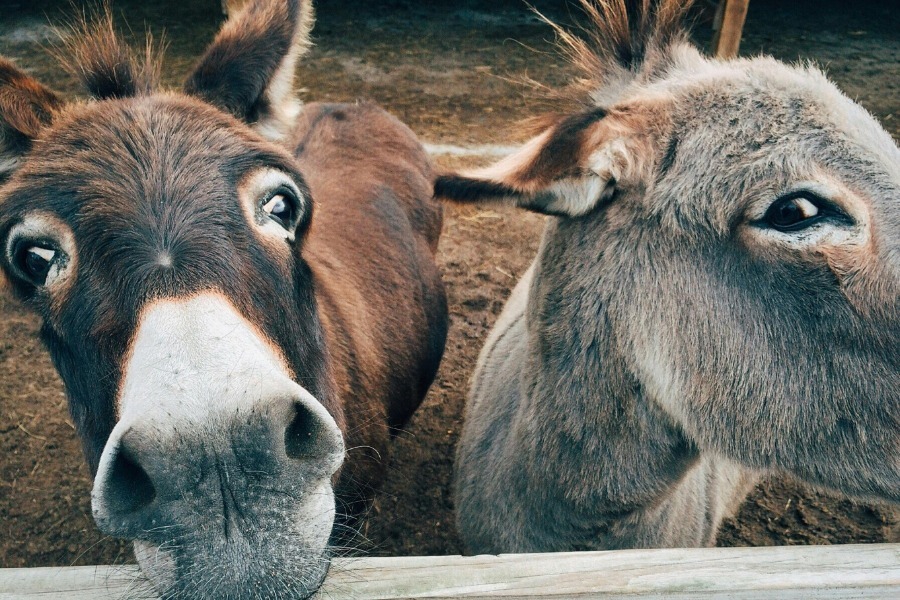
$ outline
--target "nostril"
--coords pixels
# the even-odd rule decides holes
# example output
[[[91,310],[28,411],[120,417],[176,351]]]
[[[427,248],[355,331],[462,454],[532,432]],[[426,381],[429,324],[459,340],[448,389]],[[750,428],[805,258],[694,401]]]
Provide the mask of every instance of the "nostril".
[[[294,459],[310,458],[322,455],[324,449],[320,448],[319,440],[324,425],[316,414],[304,405],[300,403],[294,403],[295,413],[285,432],[285,449],[288,457]]]
[[[105,501],[110,512],[121,515],[132,513],[152,503],[156,496],[156,491],[150,478],[138,461],[131,457],[126,449],[122,448],[118,454],[109,475],[105,491]]]

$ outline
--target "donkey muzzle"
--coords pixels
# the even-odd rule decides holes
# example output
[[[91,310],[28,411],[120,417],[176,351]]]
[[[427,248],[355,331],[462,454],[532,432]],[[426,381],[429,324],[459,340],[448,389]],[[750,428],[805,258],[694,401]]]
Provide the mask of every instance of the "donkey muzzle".
[[[327,546],[334,519],[334,496],[330,481],[342,464],[344,453],[343,435],[331,415],[308,391],[292,379],[277,349],[225,299],[216,294],[204,294],[185,300],[166,300],[148,306],[144,311],[123,374],[118,403],[119,419],[105,446],[94,483],[91,502],[96,523],[106,534],[135,540],[140,562],[159,590],[173,597],[206,597],[196,584],[221,569],[227,596],[242,597],[241,586],[278,589],[300,596],[301,590],[284,581],[304,582],[323,577],[327,567]]]

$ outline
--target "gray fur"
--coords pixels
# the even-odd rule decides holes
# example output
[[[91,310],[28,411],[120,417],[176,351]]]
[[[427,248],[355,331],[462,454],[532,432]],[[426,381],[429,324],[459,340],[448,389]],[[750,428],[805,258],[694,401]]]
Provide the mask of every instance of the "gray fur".
[[[857,497],[900,503],[900,149],[872,117],[836,89],[817,69],[760,58],[723,62],[707,59],[678,38],[666,46],[649,47],[643,68],[615,87],[598,85],[593,97],[616,113],[652,115],[636,119],[652,149],[639,173],[618,182],[614,198],[581,216],[549,216],[537,258],[517,286],[481,354],[473,381],[456,461],[455,496],[459,530],[470,552],[486,553],[712,545],[722,519],[732,514],[761,474],[787,472],[811,484]],[[820,190],[850,215],[850,222],[824,222],[805,231],[781,235],[757,223],[769,204],[795,188]]]

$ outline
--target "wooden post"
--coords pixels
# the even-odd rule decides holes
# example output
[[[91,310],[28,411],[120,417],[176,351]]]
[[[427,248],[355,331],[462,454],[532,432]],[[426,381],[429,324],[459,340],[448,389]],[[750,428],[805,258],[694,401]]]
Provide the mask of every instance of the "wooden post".
[[[440,556],[336,559],[318,598],[364,600],[447,600],[461,598],[471,600],[561,600],[590,598],[640,600],[746,600],[762,598],[835,600],[849,598],[895,600],[900,597],[900,544],[639,550],[464,557]],[[149,599],[155,597],[135,565],[113,567],[57,567],[26,569],[0,569],[0,600],[76,600]]]
[[[720,58],[732,58],[737,56],[749,4],[749,0],[720,0],[713,27],[714,33],[712,44],[713,54]]]

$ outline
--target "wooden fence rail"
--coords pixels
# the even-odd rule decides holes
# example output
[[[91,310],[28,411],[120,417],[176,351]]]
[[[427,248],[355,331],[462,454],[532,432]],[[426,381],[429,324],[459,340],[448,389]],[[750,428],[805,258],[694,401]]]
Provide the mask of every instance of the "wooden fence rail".
[[[319,597],[325,599],[357,600],[438,599],[460,598],[490,600],[588,598],[645,599],[728,598],[900,599],[900,544],[647,550],[463,557],[459,556],[337,559]],[[0,600],[33,599],[99,600],[118,598],[151,598],[135,566],[0,569]]]

